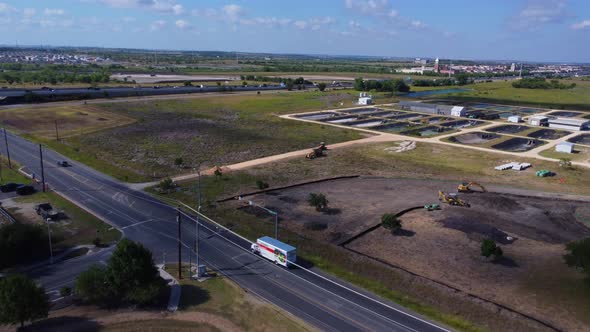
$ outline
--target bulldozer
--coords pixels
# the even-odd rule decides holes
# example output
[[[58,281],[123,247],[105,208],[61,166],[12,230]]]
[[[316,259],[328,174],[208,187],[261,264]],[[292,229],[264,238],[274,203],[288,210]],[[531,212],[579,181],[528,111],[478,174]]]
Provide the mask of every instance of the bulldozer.
[[[455,206],[469,207],[469,204],[461,199],[454,193],[446,193],[442,191],[439,191],[438,195],[439,201]]]
[[[467,193],[476,192],[471,188],[475,186],[480,188],[480,191],[478,192],[487,192],[487,189],[486,191],[485,187],[478,183],[474,182],[467,182],[469,183],[464,182],[464,183],[458,185],[458,189],[457,187],[458,192]]]
[[[324,142],[321,142],[319,146],[315,148],[313,148],[313,150],[307,154],[306,153],[306,158],[309,159],[316,159],[314,158],[325,156],[324,151],[329,149],[328,148]]]

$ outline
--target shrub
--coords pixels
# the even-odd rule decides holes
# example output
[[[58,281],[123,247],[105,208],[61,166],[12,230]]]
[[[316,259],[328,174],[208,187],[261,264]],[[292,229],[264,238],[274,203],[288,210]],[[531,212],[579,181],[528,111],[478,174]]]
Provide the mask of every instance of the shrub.
[[[257,188],[261,190],[263,190],[269,188],[269,184],[261,180],[257,180],[256,183]]]
[[[319,82],[318,87],[319,91],[325,91],[327,85],[325,84],[327,83],[322,83],[324,82],[320,83]]]
[[[180,167],[182,164],[183,166],[184,161],[182,157],[177,157],[179,158],[175,158],[174,163],[175,166]]]
[[[481,244],[481,255],[487,258],[489,258],[493,256],[493,260],[495,260],[499,258],[503,255],[503,251],[500,247],[496,245],[495,241],[491,239],[484,239]]]
[[[70,296],[72,294],[72,290],[71,287],[67,286],[64,286],[60,288],[60,296],[65,297]]]
[[[590,237],[585,239],[571,242],[566,245],[567,254],[563,256],[565,261],[568,266],[577,268],[583,271],[590,276]]]
[[[43,228],[39,226],[19,223],[15,223],[0,227],[0,269],[18,264],[28,263],[35,260],[42,259],[48,256],[49,250],[47,240],[47,234]]]
[[[329,202],[324,194],[320,193],[310,193],[307,200],[310,206],[314,206],[317,211],[321,211],[327,208]]]
[[[101,239],[99,237],[95,237],[97,238],[94,238],[92,242],[96,247],[100,247],[102,243],[101,244]]]
[[[18,274],[12,275],[0,280],[0,324],[15,324],[20,323],[22,328],[25,322],[47,317],[49,309],[49,303],[48,298],[43,287],[39,287],[32,279],[23,275]]]
[[[401,226],[401,221],[393,214],[384,214],[381,219],[383,227],[387,229],[391,230],[392,233],[394,233],[401,229],[402,225]]]
[[[169,177],[168,177],[159,182],[159,186],[162,191],[169,192],[173,190],[176,186],[176,185],[173,180]]]

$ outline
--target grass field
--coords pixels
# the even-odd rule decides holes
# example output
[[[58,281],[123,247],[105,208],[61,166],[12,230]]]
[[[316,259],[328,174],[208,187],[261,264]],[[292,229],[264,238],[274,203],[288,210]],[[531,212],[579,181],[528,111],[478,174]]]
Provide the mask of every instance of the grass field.
[[[135,102],[95,104],[91,107],[99,113],[120,117],[126,123],[133,123],[99,131],[92,131],[85,122],[80,122],[74,132],[82,130],[82,134],[65,138],[58,142],[48,139],[52,134],[46,129],[52,125],[50,119],[44,119],[44,129],[33,131],[31,137],[43,141],[53,149],[99,170],[125,181],[140,182],[175,174],[189,172],[201,162],[204,168],[244,161],[285,152],[313,147],[323,140],[329,144],[362,138],[359,132],[282,119],[276,115],[338,107],[351,107],[357,93],[334,91],[325,93],[315,92],[281,93],[257,95],[229,95],[171,100],[155,100]],[[6,123],[24,117],[32,118],[36,109],[22,109],[5,113],[2,121]],[[180,168],[175,163],[176,158],[182,158],[183,163]],[[393,99],[381,97],[378,102],[387,102]],[[58,114],[61,108],[57,108],[53,114]]]
[[[540,152],[540,155],[545,157],[558,159],[565,158],[572,160],[570,161],[590,162],[590,148],[585,146],[579,145],[575,145],[574,153],[570,154],[561,152],[556,152],[554,147]]]
[[[584,169],[564,170],[558,169],[557,163],[534,160],[518,159],[531,162],[535,168],[522,172],[497,172],[493,167],[506,162],[506,156],[435,144],[419,143],[415,150],[402,153],[390,153],[386,149],[398,143],[383,143],[329,151],[327,157],[310,161],[303,158],[286,160],[252,168],[245,171],[224,174],[221,178],[207,177],[203,178],[204,213],[232,227],[236,231],[252,239],[262,235],[271,234],[273,225],[271,218],[254,216],[232,208],[224,209],[214,202],[218,199],[234,196],[240,193],[257,191],[256,180],[265,181],[272,187],[343,175],[367,175],[408,178],[447,180],[453,183],[474,180],[486,185],[493,184],[532,190],[590,195],[590,171]],[[285,229],[281,229],[281,237],[288,242],[297,246],[299,254],[302,258],[327,271],[417,311],[461,330],[478,330],[475,326],[463,319],[449,313],[454,313],[473,321],[484,322],[483,325],[493,326],[476,307],[471,304],[449,301],[449,296],[418,283],[407,282],[400,276],[370,262],[360,262],[345,255],[337,247],[303,239]],[[195,201],[190,192],[195,184],[191,181],[183,184],[183,191],[166,196],[182,200],[189,205]],[[544,168],[554,170],[558,176],[551,178],[539,178],[534,175],[535,170]]]
[[[181,312],[206,312],[223,318],[231,322],[244,331],[309,331],[313,329],[298,319],[287,315],[278,308],[254,296],[247,293],[236,284],[223,276],[218,275],[203,282],[185,279],[180,281],[182,289],[181,302],[179,308]],[[166,270],[173,275],[177,275],[177,265],[169,265]]]
[[[575,82],[578,85],[572,89],[551,89],[547,90],[541,89],[522,89],[512,88],[512,81],[500,81],[488,83],[481,83],[464,86],[466,88],[474,90],[465,92],[444,95],[437,95],[436,99],[447,99],[465,101],[481,102],[516,105],[524,105],[555,109],[565,109],[590,110],[590,82],[579,80],[561,80],[567,84]]]

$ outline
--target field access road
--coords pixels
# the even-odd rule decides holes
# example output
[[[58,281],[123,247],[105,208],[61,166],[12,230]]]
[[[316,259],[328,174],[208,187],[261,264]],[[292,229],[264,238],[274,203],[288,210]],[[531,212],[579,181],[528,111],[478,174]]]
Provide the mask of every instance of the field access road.
[[[331,331],[447,331],[444,327],[432,323],[392,303],[381,300],[363,291],[337,284],[333,279],[324,277],[302,268],[284,269],[248,252],[250,242],[209,222],[202,222],[200,237],[201,257],[205,264],[230,278],[249,292],[257,295],[322,330]],[[72,160],[72,167],[57,167],[57,161],[66,158],[50,150],[44,150],[45,179],[52,188],[76,204],[122,231],[127,238],[140,242],[152,251],[156,263],[175,262],[178,256],[176,209],[143,192],[133,190],[116,180]],[[108,250],[100,253],[71,259],[37,271],[31,274],[48,289],[53,291],[64,285],[71,285],[78,274],[91,264],[105,262],[108,258]],[[10,133],[8,141],[12,157],[30,171],[40,176],[39,146]],[[186,263],[195,237],[195,222],[190,215],[182,215],[181,252]],[[5,144],[1,139],[0,150],[5,151]]]

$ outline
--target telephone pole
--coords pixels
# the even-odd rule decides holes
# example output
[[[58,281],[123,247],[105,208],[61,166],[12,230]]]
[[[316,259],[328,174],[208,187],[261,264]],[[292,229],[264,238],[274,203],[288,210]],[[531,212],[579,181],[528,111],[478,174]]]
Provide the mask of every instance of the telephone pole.
[[[178,234],[178,276],[179,280],[182,279],[181,257],[181,221],[180,210],[181,209],[177,208],[177,214]]]
[[[9,150],[8,142],[7,137],[7,133],[5,128],[3,128],[4,134],[5,143],[6,147],[6,151],[7,155],[9,168],[12,169],[11,160]]]
[[[42,146],[43,145],[39,144],[40,163],[41,168],[42,186],[42,191],[45,192],[46,190],[45,185],[44,168],[43,159]]]
[[[56,141],[59,141],[58,125],[57,120],[56,119],[55,122],[55,127],[56,137]]]

